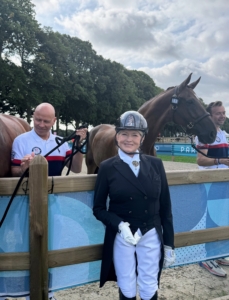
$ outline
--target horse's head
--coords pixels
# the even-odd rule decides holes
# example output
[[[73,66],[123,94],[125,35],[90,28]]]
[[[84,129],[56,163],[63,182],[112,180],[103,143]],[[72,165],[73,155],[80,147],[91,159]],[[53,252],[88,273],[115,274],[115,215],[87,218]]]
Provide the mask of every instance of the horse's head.
[[[174,88],[172,97],[171,102],[173,113],[173,121],[174,123],[182,125],[187,133],[190,134],[197,135],[199,139],[202,143],[206,143],[210,144],[214,142],[216,137],[216,128],[209,114],[202,105],[200,101],[195,94],[194,89],[199,82],[200,78],[193,83],[189,84],[191,78],[192,72],[186,80],[179,85]]]

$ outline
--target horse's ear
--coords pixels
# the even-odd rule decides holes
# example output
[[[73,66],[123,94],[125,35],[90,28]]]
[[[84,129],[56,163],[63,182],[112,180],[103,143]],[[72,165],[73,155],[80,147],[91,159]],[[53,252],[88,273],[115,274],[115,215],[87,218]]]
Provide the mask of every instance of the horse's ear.
[[[201,78],[200,76],[199,79],[194,82],[190,83],[188,86],[193,89],[196,87],[199,82]]]
[[[185,87],[186,89],[186,87],[190,81],[192,74],[192,72],[178,87],[178,91],[181,92]]]

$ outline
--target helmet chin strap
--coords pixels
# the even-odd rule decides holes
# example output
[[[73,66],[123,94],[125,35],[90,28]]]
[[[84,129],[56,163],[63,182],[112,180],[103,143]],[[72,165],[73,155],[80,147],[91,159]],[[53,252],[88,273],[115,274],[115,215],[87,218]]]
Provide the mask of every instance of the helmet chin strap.
[[[142,145],[143,141],[145,135],[143,135],[141,139],[139,148],[139,152],[127,152],[122,149],[118,144],[117,139],[116,138],[117,134],[116,132],[115,138],[115,142],[118,148],[122,150],[125,154],[130,155],[140,154],[138,155],[142,154],[142,150],[140,149]]]

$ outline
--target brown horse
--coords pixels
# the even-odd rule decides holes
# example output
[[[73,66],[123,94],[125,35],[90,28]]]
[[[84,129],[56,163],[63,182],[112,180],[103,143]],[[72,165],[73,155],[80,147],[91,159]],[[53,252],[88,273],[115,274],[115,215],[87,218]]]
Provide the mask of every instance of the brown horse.
[[[202,143],[213,143],[216,137],[216,128],[210,116],[206,111],[196,96],[193,90],[199,82],[200,78],[196,81],[190,84],[189,84],[192,74],[190,74],[185,81],[178,86],[169,88],[155,97],[146,102],[137,110],[144,116],[147,121],[149,130],[142,145],[142,150],[144,154],[154,155],[154,144],[159,133],[166,123],[171,121],[184,127],[185,131],[189,134],[197,135]],[[96,173],[99,166],[102,161],[117,154],[117,147],[115,143],[115,130],[114,126],[106,124],[102,124],[97,126],[90,131],[88,150],[86,157],[86,163],[89,175]]]
[[[11,156],[12,144],[15,137],[27,131],[31,130],[31,128],[29,124],[24,120],[13,116],[0,114],[0,152],[1,156],[0,163],[0,177],[10,177],[11,175]]]

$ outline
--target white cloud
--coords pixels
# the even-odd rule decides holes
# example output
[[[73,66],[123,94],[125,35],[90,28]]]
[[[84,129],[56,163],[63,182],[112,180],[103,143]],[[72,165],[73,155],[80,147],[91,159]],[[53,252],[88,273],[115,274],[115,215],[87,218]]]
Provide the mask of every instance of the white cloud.
[[[153,46],[155,42],[153,31],[150,29],[156,24],[157,20],[153,13],[147,14],[143,12],[136,12],[130,13],[124,10],[113,10],[105,11],[102,7],[94,11],[85,11],[76,14],[70,18],[62,17],[58,19],[56,17],[56,22],[64,27],[71,35],[75,35],[84,40],[89,40],[97,48],[101,46],[108,49],[113,46],[124,49],[129,48],[136,50],[149,45]]]
[[[134,8],[132,7],[137,7],[138,1],[138,0],[105,0],[98,0],[99,7],[100,6],[104,7],[103,8],[107,10],[108,9],[115,8],[120,9],[120,8],[128,10]]]
[[[206,104],[217,100],[221,100],[226,107],[227,113],[229,118],[229,89],[228,85],[229,81],[229,54],[224,57],[217,57],[211,58],[204,63],[199,62],[192,60],[187,59],[180,61],[175,61],[160,68],[139,68],[139,70],[143,71],[151,76],[154,80],[157,85],[165,89],[170,86],[174,86],[178,85],[191,73],[193,73],[192,77],[191,82],[196,80],[201,76],[201,80],[195,90],[198,97],[202,98]]]
[[[47,0],[49,1],[43,0],[33,0],[32,3],[36,5],[35,9],[37,14],[39,15],[44,14],[52,14],[59,11],[60,7],[61,0]]]
[[[229,23],[229,8],[228,1],[223,0],[207,1],[194,0],[190,1],[177,0],[69,0],[32,0],[37,6],[36,10],[38,21],[45,25],[53,26],[57,30],[90,42],[99,55],[121,63],[131,69],[138,69],[146,72],[153,78],[157,85],[163,88],[181,83],[192,71],[194,80],[201,76],[201,80],[196,88],[196,92],[199,97],[203,98],[206,103],[216,100],[221,100],[228,106],[227,110],[229,114],[229,56],[228,52],[229,44],[229,35],[228,31]]]

